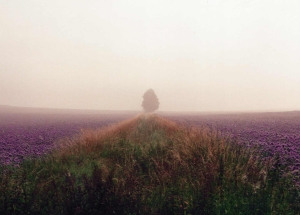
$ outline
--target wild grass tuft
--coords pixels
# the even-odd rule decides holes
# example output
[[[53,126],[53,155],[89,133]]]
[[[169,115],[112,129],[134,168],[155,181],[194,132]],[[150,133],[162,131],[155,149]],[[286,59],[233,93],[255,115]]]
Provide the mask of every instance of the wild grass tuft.
[[[221,214],[300,214],[299,192],[294,189],[288,178],[279,177],[276,167],[276,158],[264,162],[258,157],[255,149],[246,148],[225,137],[221,136],[215,131],[190,127],[182,127],[171,121],[155,115],[145,114],[104,129],[96,130],[84,130],[79,137],[61,140],[61,147],[47,156],[40,159],[30,159],[23,162],[18,168],[10,166],[2,166],[0,172],[0,214]]]

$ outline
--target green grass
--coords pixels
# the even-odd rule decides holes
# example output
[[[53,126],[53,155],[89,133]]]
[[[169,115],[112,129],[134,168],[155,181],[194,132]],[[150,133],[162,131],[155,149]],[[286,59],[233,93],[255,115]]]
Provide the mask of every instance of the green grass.
[[[60,149],[42,158],[24,161],[18,168],[10,166],[2,166],[0,172],[0,214],[221,214],[264,214],[300,214],[299,193],[290,182],[288,178],[281,177],[275,158],[263,163],[254,149],[247,149],[213,131],[191,127],[182,127],[173,122],[158,116],[146,114],[100,130],[89,130],[83,131],[80,137],[62,140]]]

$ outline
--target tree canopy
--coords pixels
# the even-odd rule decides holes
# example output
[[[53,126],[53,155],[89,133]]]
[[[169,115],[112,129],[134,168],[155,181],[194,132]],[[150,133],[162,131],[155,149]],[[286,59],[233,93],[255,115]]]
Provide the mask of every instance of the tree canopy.
[[[159,103],[160,104],[156,95],[153,89],[149,89],[144,93],[143,97],[143,101],[141,106],[142,106],[145,112],[152,112],[156,111],[159,107]]]

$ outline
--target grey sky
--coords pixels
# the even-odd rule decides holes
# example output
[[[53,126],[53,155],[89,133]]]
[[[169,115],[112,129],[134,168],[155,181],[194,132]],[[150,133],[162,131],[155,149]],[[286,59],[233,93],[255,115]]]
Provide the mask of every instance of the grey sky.
[[[300,110],[300,0],[259,0],[247,1],[225,0],[199,0],[195,1],[169,0],[102,1],[58,0],[47,1],[21,0],[0,0],[0,104],[7,105],[64,108],[128,110],[140,110],[143,92],[152,87],[160,100],[160,110],[187,111],[282,110]]]

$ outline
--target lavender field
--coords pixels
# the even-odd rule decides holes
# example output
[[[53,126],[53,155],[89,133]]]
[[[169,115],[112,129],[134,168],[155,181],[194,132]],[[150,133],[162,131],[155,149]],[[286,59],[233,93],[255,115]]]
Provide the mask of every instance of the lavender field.
[[[40,156],[48,152],[55,147],[58,140],[65,137],[70,137],[79,133],[81,129],[98,128],[135,116],[137,113],[129,112],[103,112],[98,111],[58,110],[45,109],[23,108],[19,108],[0,106],[0,164],[5,164],[18,163],[26,157],[33,157]]]
[[[110,112],[53,110],[41,109],[7,108],[0,108],[0,163],[4,164],[17,163],[21,161],[27,156],[34,157],[43,155],[53,149],[59,139],[72,136],[78,134],[81,129],[96,128],[102,127],[135,116],[137,112]],[[295,183],[300,187],[300,112],[282,112],[280,113],[252,113],[230,114],[162,114],[167,117],[183,125],[190,126],[210,127],[212,129],[216,129],[224,135],[228,135],[240,143],[248,147],[257,146],[261,148],[262,155],[266,157],[271,157],[278,156],[280,165],[288,167],[289,173],[293,175]]]
[[[182,124],[190,126],[193,125],[204,127],[209,127],[213,129],[217,129],[221,134],[230,136],[241,144],[250,147],[256,146],[260,147],[262,156],[267,157],[278,157],[279,165],[281,165],[288,168],[288,174],[292,174],[295,184],[300,187],[300,111],[295,111],[293,112],[263,113],[251,113],[229,114],[211,114],[189,115],[166,115],[170,118]]]

